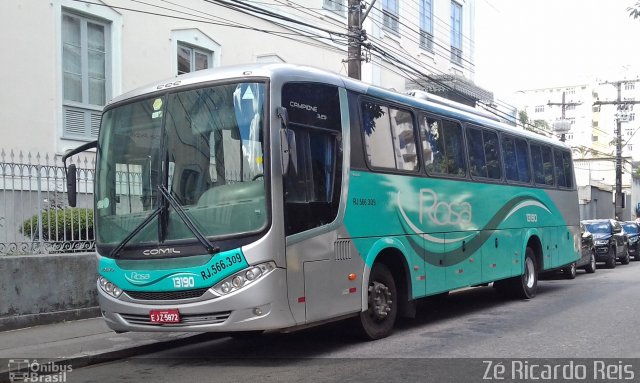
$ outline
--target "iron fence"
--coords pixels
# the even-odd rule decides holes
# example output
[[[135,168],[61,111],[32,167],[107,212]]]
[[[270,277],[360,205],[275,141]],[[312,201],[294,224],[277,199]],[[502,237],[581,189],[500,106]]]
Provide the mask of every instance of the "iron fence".
[[[0,255],[59,253],[90,251],[95,247],[93,228],[93,184],[95,159],[77,156],[71,159],[77,168],[77,182],[78,196],[76,208],[69,208],[67,201],[66,177],[60,156],[53,156],[10,151],[0,150]]]

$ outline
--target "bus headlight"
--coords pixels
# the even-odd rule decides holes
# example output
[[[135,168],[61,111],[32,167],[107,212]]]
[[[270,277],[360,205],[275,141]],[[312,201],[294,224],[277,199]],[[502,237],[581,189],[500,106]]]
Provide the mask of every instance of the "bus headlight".
[[[238,290],[258,280],[277,268],[274,262],[267,262],[261,264],[255,265],[234,274],[226,278],[213,286],[214,291],[220,295],[225,295]]]
[[[116,286],[116,285],[109,281],[105,278],[101,276],[100,276],[98,280],[100,286],[102,290],[112,297],[117,298],[122,294],[123,290]]]

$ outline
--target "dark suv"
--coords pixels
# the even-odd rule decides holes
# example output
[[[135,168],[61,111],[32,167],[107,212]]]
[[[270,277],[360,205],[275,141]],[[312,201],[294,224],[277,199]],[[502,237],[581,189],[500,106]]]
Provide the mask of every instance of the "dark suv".
[[[624,232],[627,236],[628,251],[630,256],[633,256],[635,261],[640,261],[640,226],[636,222],[632,221],[628,221],[626,222],[622,222],[621,225]]]
[[[599,219],[597,220],[590,220],[582,221],[587,231],[593,235],[596,257],[596,261],[601,262],[606,262],[607,267],[612,268],[616,267],[616,261],[619,260],[623,264],[628,264],[630,260],[628,249],[626,244],[627,240],[625,235],[619,222],[612,219]]]

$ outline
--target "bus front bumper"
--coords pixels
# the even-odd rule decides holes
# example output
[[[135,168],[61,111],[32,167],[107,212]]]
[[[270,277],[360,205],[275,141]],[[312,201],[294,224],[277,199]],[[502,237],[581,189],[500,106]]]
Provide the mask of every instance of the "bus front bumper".
[[[132,299],[125,293],[118,299],[108,295],[98,286],[98,298],[103,317],[110,328],[116,332],[136,331],[159,332],[218,332],[264,330],[280,329],[294,326],[295,324],[287,299],[286,284],[286,269],[276,269],[260,280],[235,292],[222,296],[217,296],[209,290],[202,298],[194,300],[153,301]],[[181,322],[157,324],[150,321],[150,310],[178,310]]]

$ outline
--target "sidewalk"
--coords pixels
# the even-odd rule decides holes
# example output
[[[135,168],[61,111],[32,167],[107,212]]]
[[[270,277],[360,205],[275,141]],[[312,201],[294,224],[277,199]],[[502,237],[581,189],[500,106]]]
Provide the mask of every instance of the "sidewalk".
[[[159,351],[169,348],[211,339],[210,334],[204,333],[181,332],[169,333],[129,333],[117,334],[108,328],[101,317],[7,331],[0,333],[0,382],[9,382],[9,360],[36,360],[40,363],[52,361],[58,364],[70,364],[77,368],[104,361],[119,359],[141,354]]]

